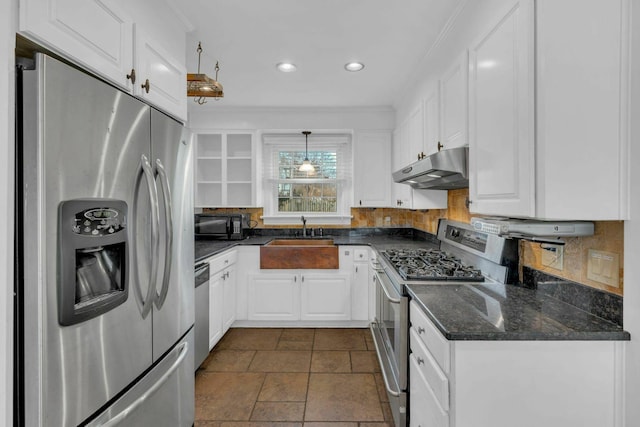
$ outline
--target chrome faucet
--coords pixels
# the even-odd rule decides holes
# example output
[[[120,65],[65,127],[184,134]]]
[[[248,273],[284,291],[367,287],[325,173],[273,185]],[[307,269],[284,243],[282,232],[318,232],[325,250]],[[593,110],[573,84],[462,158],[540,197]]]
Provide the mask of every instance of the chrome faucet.
[[[305,217],[303,216],[301,216],[302,224],[303,222],[303,227],[302,236],[305,237],[306,237],[306,221],[307,221]]]

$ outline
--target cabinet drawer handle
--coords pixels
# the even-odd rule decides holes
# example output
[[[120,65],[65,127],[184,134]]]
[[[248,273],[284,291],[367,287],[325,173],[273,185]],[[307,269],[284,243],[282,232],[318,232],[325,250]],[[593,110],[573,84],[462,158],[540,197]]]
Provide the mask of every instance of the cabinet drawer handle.
[[[128,80],[131,80],[131,83],[134,84],[135,84],[136,78],[135,68],[134,70],[133,67],[130,73],[131,74],[127,74],[126,77]]]
[[[417,357],[417,361],[418,365],[420,365],[426,363],[423,361],[425,360],[419,357]]]
[[[301,282],[304,282],[304,276],[301,276]]]
[[[150,88],[150,84],[149,79],[146,79],[145,84],[141,85],[142,88],[146,90],[145,91],[148,95]]]
[[[417,327],[419,328],[417,329],[419,334],[421,334],[425,332],[425,329],[421,327]]]

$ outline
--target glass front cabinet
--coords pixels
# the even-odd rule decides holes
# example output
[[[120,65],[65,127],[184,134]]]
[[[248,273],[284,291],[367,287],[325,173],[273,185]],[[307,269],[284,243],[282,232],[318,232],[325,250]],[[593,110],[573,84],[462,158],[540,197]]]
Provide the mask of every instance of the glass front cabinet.
[[[251,207],[255,205],[255,188],[254,184],[255,176],[255,159],[253,146],[254,136],[253,132],[246,132],[217,131],[209,133],[197,133],[196,138],[195,193],[195,207]]]

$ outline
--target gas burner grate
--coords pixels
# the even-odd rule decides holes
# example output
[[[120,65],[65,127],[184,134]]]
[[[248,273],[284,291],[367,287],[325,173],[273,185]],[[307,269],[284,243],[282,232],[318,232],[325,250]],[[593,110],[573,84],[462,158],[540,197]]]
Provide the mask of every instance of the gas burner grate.
[[[388,260],[403,278],[405,280],[446,281],[467,281],[480,282],[485,281],[481,271],[470,266],[466,266],[457,258],[450,255],[443,251],[432,249],[393,249],[382,252],[383,256]]]

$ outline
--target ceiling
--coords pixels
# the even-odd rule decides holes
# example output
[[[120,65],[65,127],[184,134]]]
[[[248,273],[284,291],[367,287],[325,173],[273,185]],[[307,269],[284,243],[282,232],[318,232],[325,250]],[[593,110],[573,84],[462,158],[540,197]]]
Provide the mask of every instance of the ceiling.
[[[201,40],[203,49],[201,71],[213,78],[215,61],[220,61],[219,81],[224,85],[225,97],[218,102],[209,101],[208,105],[234,107],[390,107],[415,76],[417,68],[461,0],[178,0],[173,0],[193,30],[187,38],[194,50],[187,49],[188,72],[197,72],[197,42]],[[295,73],[283,73],[276,70],[276,63],[291,61],[299,67]],[[345,71],[343,67],[349,61],[359,61],[365,64],[364,70],[355,73]]]

